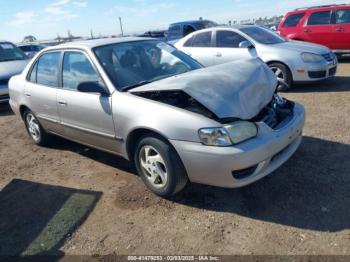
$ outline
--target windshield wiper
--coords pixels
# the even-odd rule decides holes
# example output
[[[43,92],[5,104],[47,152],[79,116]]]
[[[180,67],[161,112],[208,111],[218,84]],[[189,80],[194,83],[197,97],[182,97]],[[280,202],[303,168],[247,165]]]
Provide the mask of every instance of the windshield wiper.
[[[137,83],[136,84],[125,87],[121,90],[126,91],[127,91],[137,87],[151,83],[153,82],[151,81],[141,81]]]

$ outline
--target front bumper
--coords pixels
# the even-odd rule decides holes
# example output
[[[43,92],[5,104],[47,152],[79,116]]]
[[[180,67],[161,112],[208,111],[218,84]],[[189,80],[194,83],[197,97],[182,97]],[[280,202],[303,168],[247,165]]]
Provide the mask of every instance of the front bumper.
[[[0,103],[4,103],[9,101],[9,92],[8,85],[0,85]]]
[[[177,151],[183,162],[190,180],[192,182],[222,187],[232,188],[245,186],[254,182],[260,179],[274,171],[290,158],[300,145],[302,138],[302,132],[305,120],[305,112],[303,106],[296,103],[292,120],[285,126],[279,130],[273,130],[264,123],[258,123],[259,129],[259,133],[257,137],[241,144],[228,147],[211,147],[203,145],[199,143],[174,140],[169,140]],[[234,173],[238,172],[245,169],[252,170],[251,174],[240,179],[235,178]]]
[[[336,75],[338,62],[336,57],[331,61],[326,61],[318,63],[305,63],[301,66],[296,67],[293,73],[293,78],[294,82],[302,82],[317,81],[326,79],[332,77]]]

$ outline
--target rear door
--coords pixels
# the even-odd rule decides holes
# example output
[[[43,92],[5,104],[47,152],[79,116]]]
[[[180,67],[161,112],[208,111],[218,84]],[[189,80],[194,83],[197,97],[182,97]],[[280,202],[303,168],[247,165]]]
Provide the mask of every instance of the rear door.
[[[99,74],[86,54],[81,51],[64,51],[62,71],[62,88],[57,91],[58,112],[64,129],[65,136],[76,141],[112,152],[116,152],[117,146],[115,136],[112,108],[112,98],[108,95],[103,95],[96,93],[89,93],[79,92],[77,89],[80,84],[90,82],[95,82],[108,90]]]
[[[332,22],[332,10],[317,11],[312,12],[303,28],[304,32],[304,40],[307,41],[319,44],[326,46],[330,48],[334,48],[334,43],[333,39],[334,35],[334,26]]]
[[[244,59],[248,59],[253,57],[253,55],[248,48],[239,48],[239,44],[244,41],[249,41],[241,35],[233,31],[229,30],[217,30],[215,34],[215,46],[213,49],[213,64],[215,65],[230,62],[237,60]]]
[[[335,21],[334,32],[335,30],[334,37],[334,48],[332,49],[343,50],[350,50],[350,7],[345,7],[347,8],[339,8],[339,9],[335,11]]]
[[[25,87],[25,94],[28,106],[33,112],[47,131],[51,131],[57,133],[61,133],[62,129],[59,123],[60,121],[57,108],[56,96],[57,94],[57,88],[59,85],[59,69],[61,54],[61,52],[49,52],[43,54],[36,62],[29,73]]]
[[[214,64],[213,53],[214,55],[213,45],[212,30],[208,31],[202,32],[196,33],[183,44],[183,46],[182,51],[183,51],[190,56],[195,59],[203,65],[206,66],[210,66]]]

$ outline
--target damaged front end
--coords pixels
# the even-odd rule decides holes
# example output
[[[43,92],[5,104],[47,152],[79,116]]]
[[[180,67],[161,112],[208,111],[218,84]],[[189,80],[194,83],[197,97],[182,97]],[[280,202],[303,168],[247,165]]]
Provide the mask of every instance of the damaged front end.
[[[159,102],[193,112],[214,120],[219,121],[218,117],[213,113],[193,98],[186,93],[180,90],[176,91],[159,91],[137,92],[132,93],[138,96]]]
[[[260,111],[258,115],[249,121],[256,122],[263,122],[271,128],[277,130],[281,128],[287,124],[293,117],[295,104],[293,102],[281,97],[276,93],[273,97],[270,103]]]
[[[199,114],[216,121],[222,124],[226,124],[242,120],[238,118],[220,118],[196,100],[184,92],[182,91],[151,91],[147,92],[136,92],[132,94],[148,99],[163,103]],[[253,122],[263,122],[273,129],[277,129],[281,128],[291,120],[293,116],[294,102],[288,100],[280,96],[276,93],[273,97],[270,103],[269,103],[253,118],[248,121]]]

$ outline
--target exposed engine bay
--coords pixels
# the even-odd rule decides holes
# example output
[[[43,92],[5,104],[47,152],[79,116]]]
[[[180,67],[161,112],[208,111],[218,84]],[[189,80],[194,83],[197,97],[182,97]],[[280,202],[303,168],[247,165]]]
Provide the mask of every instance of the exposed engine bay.
[[[149,99],[167,104],[173,106],[180,108],[199,114],[203,115],[211,119],[218,120],[217,116],[193,98],[184,92],[180,90],[181,91],[161,91],[145,92],[133,93],[133,94]]]
[[[236,118],[219,118],[213,113],[196,100],[183,91],[179,90],[180,91],[158,91],[138,92],[132,93],[135,95],[156,101],[187,110],[191,112],[197,113],[214,120],[220,123],[225,124],[240,120]],[[259,114],[249,121],[253,122],[264,122],[273,129],[277,129],[281,127],[290,120],[293,114],[294,103],[288,100],[283,98],[277,94],[274,94],[271,102],[260,111]]]
[[[290,121],[293,116],[293,110],[295,105],[293,102],[281,97],[277,94],[274,94],[273,98],[269,104],[255,117],[250,121],[255,122],[263,122],[273,129],[278,129],[282,127],[287,123]]]

